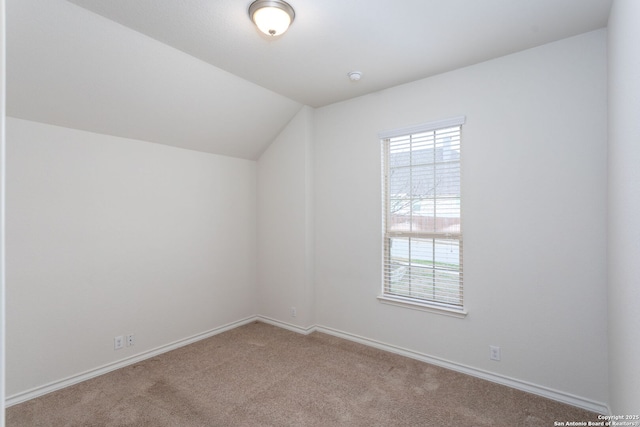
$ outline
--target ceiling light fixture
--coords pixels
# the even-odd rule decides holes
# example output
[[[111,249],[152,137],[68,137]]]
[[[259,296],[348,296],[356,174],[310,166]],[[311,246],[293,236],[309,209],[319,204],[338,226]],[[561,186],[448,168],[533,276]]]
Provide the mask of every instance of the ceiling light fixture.
[[[249,6],[249,15],[251,19],[260,31],[269,36],[278,36],[286,32],[288,28],[293,21],[295,16],[295,11],[289,4],[281,0],[256,0]]]

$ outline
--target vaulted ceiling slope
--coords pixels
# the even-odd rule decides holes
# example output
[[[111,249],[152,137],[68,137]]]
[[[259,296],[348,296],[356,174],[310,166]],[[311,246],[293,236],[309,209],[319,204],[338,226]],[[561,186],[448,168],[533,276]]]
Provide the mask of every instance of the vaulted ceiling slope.
[[[255,160],[303,104],[319,107],[459,68],[606,26],[612,0],[328,0],[316,1],[289,0],[297,15],[288,33],[274,40],[258,33],[246,14],[251,0],[7,0],[8,114],[22,118]],[[346,74],[354,69],[363,72],[362,80],[351,83]]]
[[[318,107],[536,46],[606,26],[612,0],[288,0],[296,12],[296,17],[288,33],[276,40],[260,36],[249,20],[247,10],[253,0],[68,0],[237,75],[306,105]],[[347,78],[347,73],[354,70],[362,71],[364,76],[360,82],[352,83]]]
[[[256,159],[303,105],[232,74],[64,0],[8,0],[6,4],[7,24],[7,114],[14,117],[111,135],[136,139],[247,159]]]

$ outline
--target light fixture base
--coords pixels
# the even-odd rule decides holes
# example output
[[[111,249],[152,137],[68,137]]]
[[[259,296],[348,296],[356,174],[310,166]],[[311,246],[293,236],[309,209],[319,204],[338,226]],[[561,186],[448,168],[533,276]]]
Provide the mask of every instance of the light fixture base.
[[[249,16],[252,21],[260,31],[269,36],[278,36],[286,32],[288,28],[294,20],[295,16],[295,11],[289,4],[281,0],[256,0],[250,5],[248,10]]]

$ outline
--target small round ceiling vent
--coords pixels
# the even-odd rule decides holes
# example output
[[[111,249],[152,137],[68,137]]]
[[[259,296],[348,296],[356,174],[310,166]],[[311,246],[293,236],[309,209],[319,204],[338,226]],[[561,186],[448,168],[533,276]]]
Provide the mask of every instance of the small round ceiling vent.
[[[359,71],[353,71],[348,73],[348,76],[351,81],[359,81],[362,77],[362,73]]]

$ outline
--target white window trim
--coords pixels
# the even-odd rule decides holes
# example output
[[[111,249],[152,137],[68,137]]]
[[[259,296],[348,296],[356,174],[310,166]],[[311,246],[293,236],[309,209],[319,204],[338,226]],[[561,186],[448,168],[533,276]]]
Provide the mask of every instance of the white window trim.
[[[465,318],[468,313],[464,308],[460,309],[456,309],[446,306],[439,307],[437,303],[433,302],[425,303],[421,303],[409,298],[405,298],[398,296],[393,297],[385,294],[381,294],[377,298],[380,303],[406,308],[422,311],[443,315],[459,318]]]
[[[415,133],[427,132],[430,131],[448,127],[460,126],[464,124],[466,120],[466,116],[458,116],[452,118],[429,122],[421,124],[409,126],[402,128],[390,130],[382,131],[378,133],[378,137],[380,140],[402,136]]]
[[[384,287],[382,293],[377,298],[380,303],[416,310],[458,318],[465,318],[468,314],[463,301],[463,306],[459,308],[455,308],[435,302],[421,302],[408,297],[394,296],[384,293]],[[466,121],[466,116],[459,116],[391,130],[382,131],[378,133],[379,140],[388,139],[405,135],[430,131],[449,127],[462,126]]]

